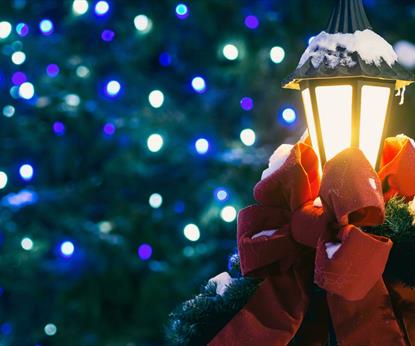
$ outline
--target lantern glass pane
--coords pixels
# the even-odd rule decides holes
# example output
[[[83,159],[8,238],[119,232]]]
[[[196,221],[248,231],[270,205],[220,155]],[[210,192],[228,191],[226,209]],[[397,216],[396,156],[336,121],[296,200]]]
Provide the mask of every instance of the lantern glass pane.
[[[308,88],[302,91],[302,97],[305,110],[306,119],[309,133],[311,140],[312,145],[318,157],[320,162],[321,162],[319,149],[317,137],[316,126],[314,119],[314,117],[311,100],[310,91]]]
[[[339,85],[337,86],[320,86],[315,89],[321,129],[325,152],[327,161],[329,160],[345,149],[351,147],[352,131],[352,107],[353,87],[350,85]]]
[[[373,167],[375,167],[377,160],[382,138],[386,117],[390,97],[391,89],[387,87],[373,86],[363,86],[361,94],[361,109],[360,132],[360,149],[362,150]]]

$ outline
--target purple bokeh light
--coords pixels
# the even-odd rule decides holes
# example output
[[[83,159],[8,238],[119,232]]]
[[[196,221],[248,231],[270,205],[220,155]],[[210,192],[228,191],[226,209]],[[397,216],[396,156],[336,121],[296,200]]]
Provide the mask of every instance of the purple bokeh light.
[[[106,123],[103,128],[103,131],[105,135],[110,136],[114,135],[114,134],[116,130],[116,128],[114,124],[110,123]]]
[[[29,26],[27,24],[23,23],[18,23],[16,27],[16,31],[19,36],[24,37],[28,35],[29,31]]]
[[[64,135],[65,131],[65,127],[64,123],[60,122],[61,121],[56,121],[55,123],[54,121],[53,127],[52,125],[53,130],[56,135],[60,136]]]
[[[246,27],[253,30],[258,28],[259,24],[260,24],[258,18],[256,16],[252,15],[248,15],[245,19],[245,21],[244,22]]]
[[[175,10],[177,18],[181,19],[182,20],[186,19],[189,15],[189,10],[186,4],[181,3],[177,5]]]
[[[152,255],[153,251],[152,247],[148,244],[143,244],[139,246],[138,251],[138,256],[139,256],[141,260],[146,261],[150,259]]]
[[[108,42],[112,41],[115,37],[115,32],[111,30],[107,29],[103,31],[101,35],[102,40]]]
[[[18,71],[12,75],[12,83],[17,86],[22,84],[26,82],[28,80],[26,74],[22,72]]]
[[[57,76],[59,74],[60,70],[59,66],[55,64],[49,64],[46,69],[48,76],[53,78]]]
[[[248,97],[243,97],[240,102],[241,107],[243,110],[248,111],[252,110],[254,106],[254,102],[252,98]]]

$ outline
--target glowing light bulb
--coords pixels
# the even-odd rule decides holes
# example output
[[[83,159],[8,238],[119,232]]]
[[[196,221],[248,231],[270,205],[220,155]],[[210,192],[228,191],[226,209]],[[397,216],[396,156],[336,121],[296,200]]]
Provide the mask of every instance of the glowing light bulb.
[[[282,111],[282,119],[288,124],[292,124],[296,121],[297,117],[296,111],[292,108],[287,108]]]
[[[149,136],[147,140],[147,145],[148,149],[152,152],[156,152],[160,151],[163,146],[164,143],[163,138],[161,135],[157,134],[153,134]]]
[[[152,208],[156,209],[160,208],[163,202],[163,199],[161,195],[157,193],[153,193],[149,198],[149,204]]]
[[[206,154],[209,150],[209,141],[204,138],[199,138],[195,143],[195,147],[197,152],[201,155],[202,155]]]
[[[57,332],[57,328],[55,324],[50,323],[48,324],[44,327],[44,331],[46,335],[51,336],[55,335]]]
[[[150,105],[154,108],[159,108],[163,105],[164,101],[164,94],[159,90],[153,90],[149,95],[149,97],[148,97]]]
[[[121,85],[118,81],[114,80],[112,80],[108,82],[106,86],[106,92],[108,96],[113,97],[117,96],[121,90]]]
[[[106,14],[109,11],[110,7],[107,1],[98,1],[95,6],[95,12],[98,16],[102,16]]]
[[[243,144],[247,146],[253,146],[256,140],[256,136],[255,132],[251,129],[243,129],[240,134],[240,138]]]
[[[8,177],[6,173],[2,171],[0,171],[0,189],[4,189],[6,186],[8,181]]]
[[[227,206],[222,209],[220,214],[222,219],[226,222],[229,223],[233,222],[236,218],[237,217],[237,213],[236,209],[232,206]]]
[[[72,6],[72,10],[75,15],[82,15],[86,13],[88,11],[89,5],[88,1],[84,0],[74,0]]]
[[[189,240],[194,242],[199,240],[200,238],[200,231],[197,225],[193,224],[189,224],[185,226],[183,232],[184,236]]]
[[[12,30],[12,26],[9,22],[5,21],[1,21],[3,22],[0,22],[0,39],[4,39],[8,37],[10,34]]]
[[[26,57],[25,53],[21,51],[16,51],[18,52],[14,52],[11,57],[12,62],[16,65],[20,65],[24,63],[26,59]]]
[[[60,246],[60,251],[63,256],[64,257],[68,258],[72,256],[74,253],[75,249],[74,244],[70,241],[64,241]]]
[[[32,240],[30,238],[26,237],[21,240],[21,246],[25,251],[29,251],[33,249],[33,245],[34,245]]]
[[[206,83],[203,77],[199,76],[197,76],[193,78],[191,84],[193,89],[198,93],[204,93],[206,90]]]
[[[237,60],[239,55],[239,51],[238,49],[235,45],[231,44],[228,44],[223,47],[223,54],[225,58],[231,61]]]
[[[270,51],[270,58],[275,64],[279,64],[280,63],[284,60],[285,56],[285,52],[283,48],[278,46],[274,46]]]
[[[45,19],[40,22],[39,27],[40,31],[45,35],[50,35],[53,33],[54,27],[54,26],[51,20],[47,19]]]
[[[26,181],[28,181],[32,179],[34,174],[34,170],[32,166],[29,164],[24,164],[20,167],[19,172],[19,173],[22,179]]]
[[[134,19],[134,24],[136,29],[140,32],[144,34],[147,33],[151,31],[153,25],[151,19],[145,15],[142,14],[137,16]]]

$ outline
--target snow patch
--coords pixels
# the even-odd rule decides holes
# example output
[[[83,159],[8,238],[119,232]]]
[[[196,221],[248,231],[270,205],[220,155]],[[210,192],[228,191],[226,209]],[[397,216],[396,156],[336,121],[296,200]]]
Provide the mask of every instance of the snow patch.
[[[415,46],[414,44],[407,41],[402,40],[402,41],[397,42],[394,47],[398,57],[398,60],[401,64],[407,68],[411,69],[415,67]]]
[[[329,259],[332,259],[337,251],[339,250],[342,244],[340,243],[332,243],[330,242],[325,244],[326,250],[327,255]]]
[[[293,145],[286,144],[282,144],[284,145],[279,146],[272,155],[269,160],[269,167],[265,170],[263,171],[262,175],[261,180],[263,180],[271,175],[281,167],[286,161],[290,154],[293,148]]]
[[[379,67],[383,60],[390,66],[397,62],[398,56],[391,45],[379,35],[371,30],[364,30],[346,34],[342,33],[330,34],[323,31],[316,37],[312,40],[300,60],[298,67],[303,66],[310,58],[314,68],[318,68],[323,62],[333,69],[340,65],[352,68],[357,62],[353,59],[352,54],[357,53],[363,61],[369,64],[374,64]]]
[[[320,197],[318,197],[314,200],[313,205],[316,208],[322,208],[323,206],[322,201]]]
[[[229,285],[235,280],[226,272],[224,272],[220,274],[209,280],[209,283],[213,283],[216,284],[216,293],[219,295],[223,296],[227,290]]]
[[[263,231],[254,235],[251,239],[253,240],[260,237],[271,237],[279,230],[265,230],[267,231]]]

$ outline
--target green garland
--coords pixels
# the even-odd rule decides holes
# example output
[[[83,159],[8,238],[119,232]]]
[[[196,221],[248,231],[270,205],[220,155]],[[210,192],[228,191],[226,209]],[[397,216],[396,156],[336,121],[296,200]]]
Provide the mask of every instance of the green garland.
[[[229,261],[228,268],[234,279],[223,296],[216,295],[216,284],[211,282],[202,287],[200,294],[178,307],[169,317],[169,321],[165,330],[167,344],[171,346],[198,346],[206,345],[233,317],[246,303],[256,290],[261,281],[241,277],[238,254],[234,254]],[[386,206],[386,216],[384,224],[374,227],[366,227],[365,231],[374,234],[390,238],[394,243],[385,272],[385,276],[388,280],[401,282],[410,287],[415,287],[415,228],[408,204],[404,199],[396,197],[390,200]]]

